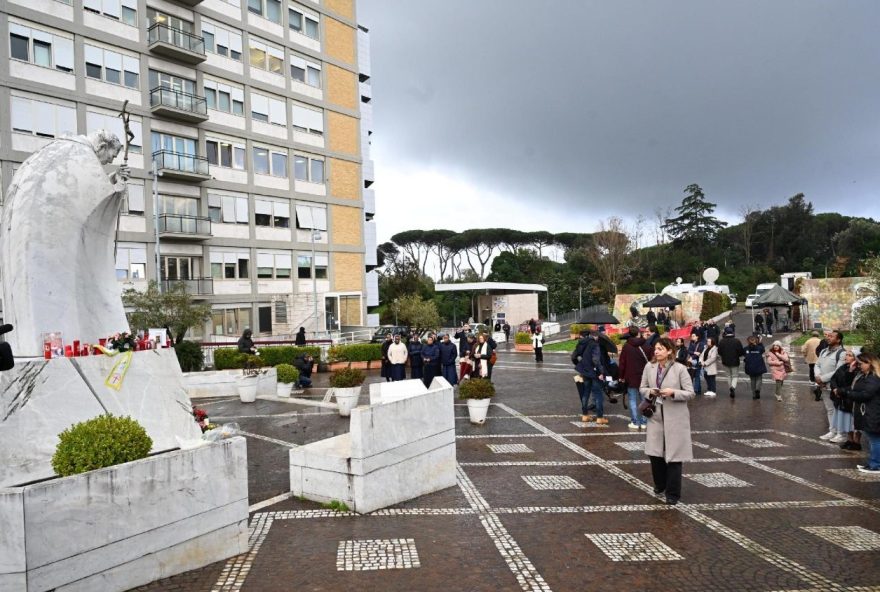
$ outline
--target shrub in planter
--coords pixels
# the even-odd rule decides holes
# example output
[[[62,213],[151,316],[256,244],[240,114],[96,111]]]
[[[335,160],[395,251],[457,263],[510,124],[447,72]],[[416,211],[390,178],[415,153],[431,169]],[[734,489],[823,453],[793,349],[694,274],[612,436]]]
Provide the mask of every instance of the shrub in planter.
[[[459,387],[458,397],[463,400],[470,399],[485,399],[490,398],[495,395],[495,388],[493,383],[487,379],[481,378],[475,378],[462,381]]]
[[[330,377],[330,386],[333,388],[350,388],[362,385],[366,377],[366,376],[362,370],[350,368],[344,368],[333,373]]]
[[[517,332],[515,336],[515,344],[526,345],[532,345],[532,338],[531,334],[524,332]]]
[[[239,353],[236,349],[230,348],[219,348],[214,351],[214,366],[216,370],[235,369],[240,369],[244,367],[244,364],[247,354]]]
[[[259,347],[260,357],[265,366],[275,366],[282,363],[291,364],[298,355],[305,353],[311,355],[316,359],[320,359],[321,351],[320,347],[312,346],[300,347],[288,346]],[[244,369],[248,354],[239,353],[235,348],[218,348],[214,353],[214,366],[216,370],[237,369]]]
[[[152,447],[152,441],[142,426],[128,416],[120,417],[107,414],[76,424],[59,434],[60,441],[51,460],[52,467],[59,476],[67,476],[141,459],[147,457]]]
[[[299,373],[298,369],[291,365],[287,364],[280,364],[275,367],[277,374],[277,380],[279,383],[290,384],[296,382],[299,377]]]
[[[183,341],[174,345],[174,347],[182,372],[202,371],[204,364],[204,355],[200,345],[192,341]]]
[[[576,323],[571,325],[569,330],[571,335],[579,335],[582,330],[591,328],[590,324],[578,324]]]
[[[331,362],[336,361],[359,362],[372,361],[381,360],[382,356],[381,349],[383,344],[352,344],[333,346],[329,349],[328,357]]]

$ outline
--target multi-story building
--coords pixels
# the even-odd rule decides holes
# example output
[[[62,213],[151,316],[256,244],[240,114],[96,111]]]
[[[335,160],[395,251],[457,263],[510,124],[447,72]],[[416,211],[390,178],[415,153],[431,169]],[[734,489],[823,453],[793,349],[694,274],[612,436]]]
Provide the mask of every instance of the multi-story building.
[[[302,325],[312,332],[368,325],[366,306],[378,303],[375,274],[366,274],[376,263],[372,161],[368,155],[371,120],[368,32],[357,26],[355,0],[5,0],[0,11],[0,187],[4,194],[19,164],[32,152],[64,133],[86,134],[102,127],[124,137],[119,111],[127,100],[133,138],[127,162],[133,171],[119,223],[116,269],[119,282],[140,289],[157,277],[163,285],[183,280],[192,294],[213,306],[212,320],[194,337],[237,336],[248,326],[261,335],[289,335]]]

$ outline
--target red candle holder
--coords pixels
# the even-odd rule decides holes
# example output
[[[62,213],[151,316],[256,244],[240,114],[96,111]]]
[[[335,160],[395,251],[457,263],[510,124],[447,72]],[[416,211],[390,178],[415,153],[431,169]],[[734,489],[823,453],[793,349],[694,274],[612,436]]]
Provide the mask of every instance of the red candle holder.
[[[64,346],[64,351],[65,357],[69,357],[67,358],[73,357],[73,350],[72,346],[68,344]]]

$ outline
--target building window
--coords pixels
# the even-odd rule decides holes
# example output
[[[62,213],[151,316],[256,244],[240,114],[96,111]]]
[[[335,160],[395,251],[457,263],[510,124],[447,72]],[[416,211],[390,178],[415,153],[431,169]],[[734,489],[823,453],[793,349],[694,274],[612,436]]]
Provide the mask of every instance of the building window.
[[[323,136],[324,130],[324,118],[322,110],[308,107],[298,104],[294,104],[292,108],[293,124],[295,130],[312,134],[319,136]]]
[[[311,279],[312,275],[312,259],[311,254],[299,254],[297,258],[298,264],[298,273],[297,277],[300,279]]]
[[[216,24],[208,22],[203,17],[202,22],[202,35],[204,39],[205,47],[206,51],[229,58],[236,61],[241,61],[242,55],[242,38],[240,32],[228,29]],[[233,5],[238,6],[237,2]]]
[[[250,36],[249,41],[250,63],[251,66],[281,75],[283,72],[284,50],[263,42],[256,38]]]
[[[298,204],[295,206],[296,218],[296,227],[299,229],[307,229],[325,231],[327,230],[327,210],[325,205],[314,205]]]
[[[47,138],[54,138],[66,133],[77,134],[76,115],[75,107],[56,104],[12,95],[11,100],[11,127],[14,132],[25,133]]]
[[[91,78],[102,80],[109,83],[122,85],[132,88],[138,88],[138,82],[140,67],[138,58],[134,58],[115,52],[86,44],[84,47],[85,51],[86,75]]]
[[[194,217],[198,215],[199,199],[193,198],[174,196],[160,195],[160,214],[165,214],[190,217]]]
[[[150,23],[159,23],[174,31],[181,31],[187,33],[193,33],[193,23],[166,13],[164,13],[148,7],[147,15]]]
[[[137,0],[83,0],[83,7],[86,11],[102,15],[135,27],[137,26]]]
[[[149,72],[149,86],[150,90],[160,87],[166,89],[181,93],[185,93],[189,95],[195,95],[195,81],[166,73],[150,69]]]
[[[281,24],[281,0],[248,0],[248,11],[254,14],[256,14],[278,24]]]
[[[246,328],[252,328],[251,319],[251,308],[232,308],[228,309],[213,310],[212,315],[213,334],[219,335],[240,336]]]
[[[239,170],[245,170],[245,153],[246,151],[244,143],[235,143],[227,140],[211,139],[206,139],[206,154],[209,164],[226,168],[231,168]]]
[[[287,123],[286,110],[286,101],[276,99],[252,92],[251,97],[252,118],[258,121],[260,121],[286,127]]]
[[[222,280],[249,279],[249,253],[245,251],[240,252],[224,251],[218,251],[212,250],[210,255],[212,279]]]
[[[297,154],[295,157],[295,177],[297,180],[320,184],[324,184],[324,160],[315,157]]]
[[[328,275],[327,273],[329,257],[327,253],[316,253],[313,260],[311,253],[301,253],[297,255],[298,267],[297,277],[300,279],[311,279],[313,272],[315,279],[327,279]]]
[[[146,279],[146,246],[141,244],[133,244],[119,243],[116,252],[116,276],[118,280],[139,280]]]
[[[254,146],[253,150],[254,166],[254,173],[286,178],[288,176],[287,169],[287,154],[286,152],[259,146]]]
[[[9,21],[10,39],[10,54],[11,58],[70,73],[74,72],[74,59],[73,40],[46,32],[38,29],[25,26]]]
[[[153,131],[152,134],[152,151],[155,152],[162,150],[178,154],[196,156],[196,140],[162,133]]]
[[[190,280],[199,277],[200,273],[200,258],[192,257],[168,256],[164,256],[160,258],[160,274],[162,280],[171,281],[181,281]]]
[[[91,133],[103,129],[115,134],[121,141],[125,141],[124,125],[118,114],[109,115],[91,111],[87,111],[87,133]],[[130,128],[135,137],[130,141],[129,148],[130,152],[135,153],[141,153],[143,144],[142,131],[142,122],[140,118],[133,115],[130,119]]]
[[[207,108],[239,116],[244,116],[244,94],[243,89],[205,78],[204,83],[205,95],[207,104]]]
[[[305,59],[292,55],[290,59],[291,69],[291,78],[297,81],[316,88],[321,88],[321,66],[317,63],[306,61]]]
[[[287,279],[291,278],[291,269],[292,255],[289,253],[265,252],[257,251],[257,277],[260,279]]]
[[[285,301],[281,300],[276,300],[274,304],[275,322],[281,324],[286,324],[288,321],[288,314],[287,305]]]
[[[242,224],[249,224],[248,211],[248,198],[243,196],[234,196],[214,194],[208,194],[209,216],[213,223]]]
[[[288,201],[278,201],[255,198],[255,225],[259,226],[281,228],[290,228],[290,205]]]
[[[143,216],[145,211],[144,185],[134,183],[129,179],[124,199],[123,208],[123,213],[130,215]]]
[[[317,17],[312,16],[292,7],[289,7],[289,28],[297,32],[315,40],[319,40],[319,21]]]

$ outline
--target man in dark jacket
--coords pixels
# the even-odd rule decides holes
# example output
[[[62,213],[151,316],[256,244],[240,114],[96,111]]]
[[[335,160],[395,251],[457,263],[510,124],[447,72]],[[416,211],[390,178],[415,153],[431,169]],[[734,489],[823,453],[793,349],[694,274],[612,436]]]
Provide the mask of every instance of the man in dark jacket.
[[[393,342],[393,334],[390,332],[385,335],[385,340],[382,344],[381,349],[381,369],[380,376],[386,379],[387,382],[392,381],[391,370],[391,364],[388,355],[388,351]]]
[[[729,387],[730,397],[734,398],[738,379],[740,363],[745,354],[742,343],[734,336],[734,331],[733,327],[729,326],[724,329],[723,335],[718,345],[718,351],[729,380]]]
[[[587,337],[579,342],[578,347],[583,346],[577,357],[576,371],[579,373],[575,380],[582,407],[582,421],[586,423],[595,420],[596,424],[607,425],[608,421],[604,416],[604,391],[602,377],[606,372],[603,365],[603,355],[598,341],[599,335],[598,331],[592,330]],[[589,406],[589,401],[591,394],[596,408],[596,418],[590,416],[588,412]]]
[[[629,429],[646,429],[647,418],[643,417],[638,411],[638,406],[641,401],[640,387],[643,371],[653,354],[645,339],[639,336],[638,328],[631,326],[628,331],[628,338],[622,349],[619,357],[620,379],[625,382],[627,389],[628,403],[630,408],[631,418]]]
[[[646,316],[646,318],[648,325],[653,325],[657,323],[657,316],[653,310],[654,309],[650,309]]]
[[[311,377],[314,360],[312,356],[303,352],[295,358],[293,364],[299,372],[299,379],[296,385],[296,388],[304,388],[311,387],[312,383]]]
[[[250,328],[246,328],[238,341],[237,345],[239,353],[244,353],[252,355],[258,353],[252,338],[252,331]]]
[[[454,339],[458,340],[459,345],[458,350],[460,357],[465,357],[467,351],[469,351],[468,342],[468,337],[471,333],[471,328],[468,323],[464,323],[460,329],[453,335]]]

